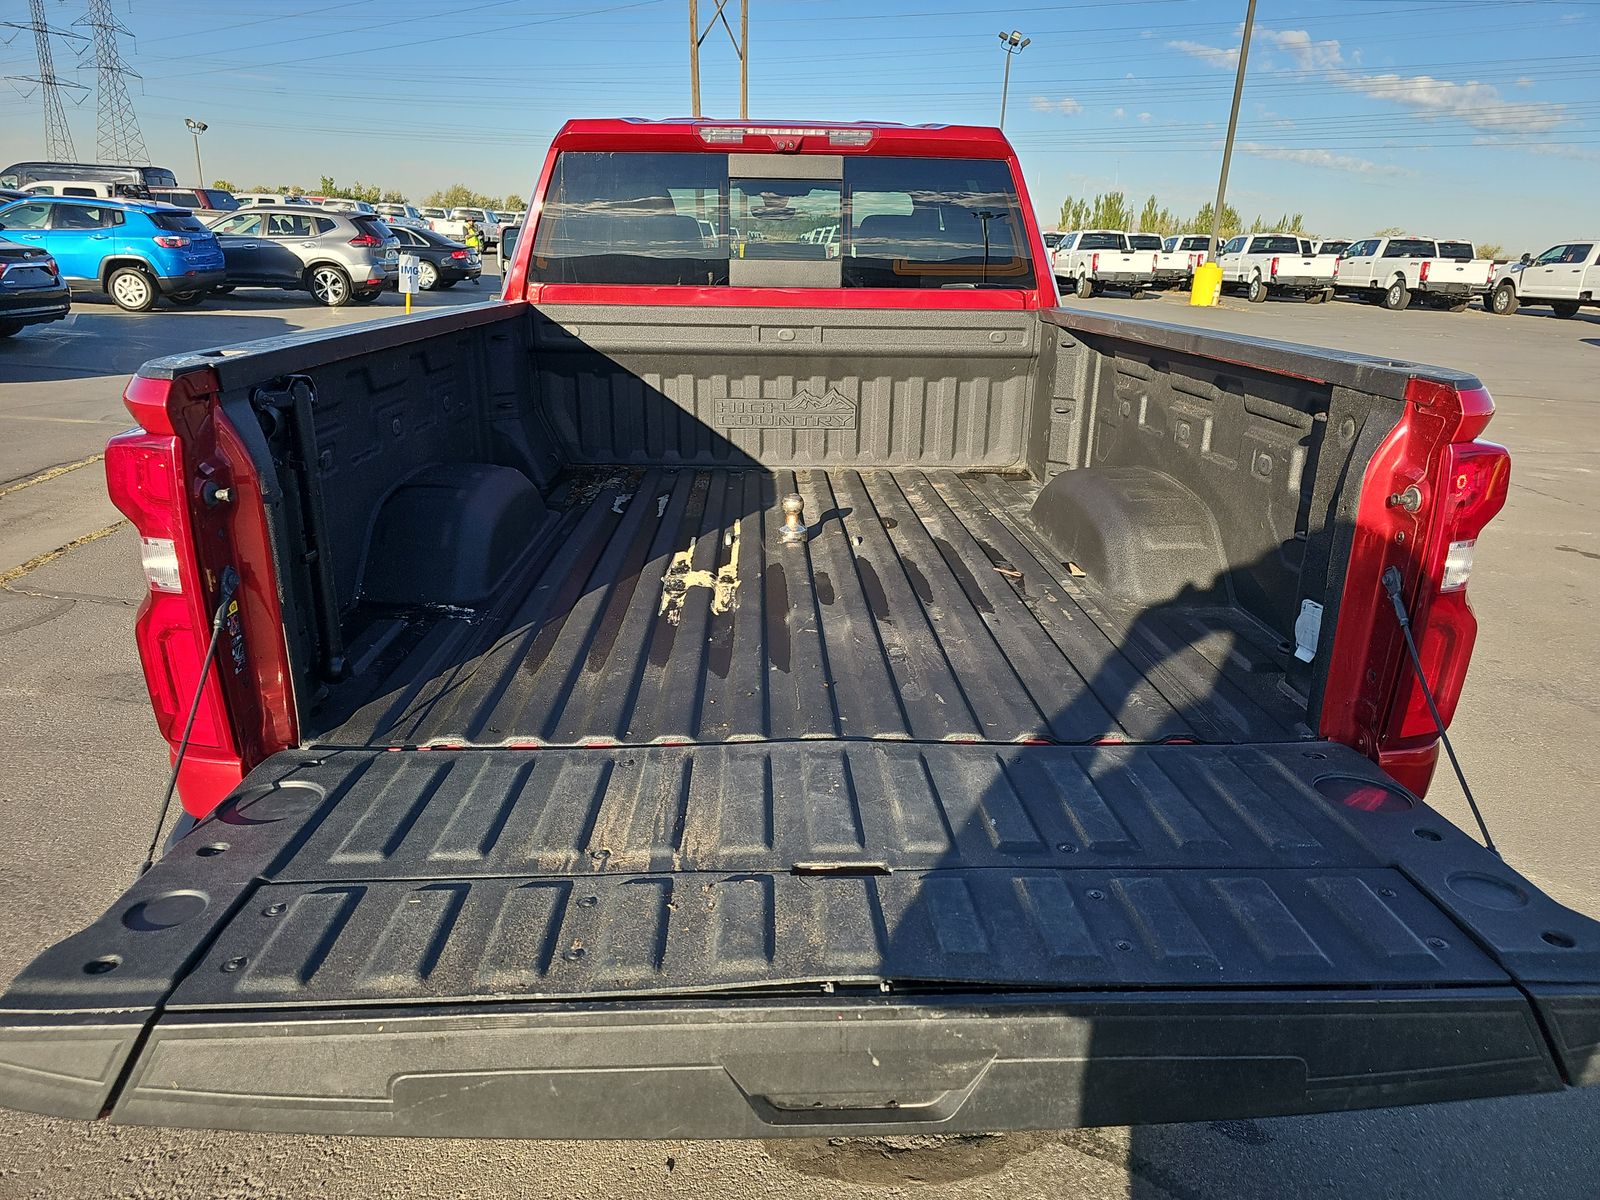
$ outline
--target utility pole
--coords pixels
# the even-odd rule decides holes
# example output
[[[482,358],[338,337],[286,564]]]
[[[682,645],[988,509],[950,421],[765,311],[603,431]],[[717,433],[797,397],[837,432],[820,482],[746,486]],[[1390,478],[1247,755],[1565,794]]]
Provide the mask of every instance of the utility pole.
[[[1007,105],[1011,60],[1031,43],[1031,39],[1023,36],[1019,31],[1013,30],[1009,34],[1003,31],[998,34],[1005,56],[1005,61],[999,127],[1003,130]]]
[[[110,0],[88,0],[88,13],[75,24],[85,25],[92,30],[93,49],[98,78],[97,105],[97,147],[100,162],[130,165],[148,163],[148,155],[137,118],[125,82],[127,76],[140,77],[122,58],[117,42],[118,35],[129,33],[113,13]]]
[[[37,84],[41,89],[45,131],[45,152],[48,159],[55,161],[74,161],[77,157],[61,96],[62,89],[72,89],[82,93],[88,90],[83,84],[56,76],[50,38],[63,37],[82,42],[86,40],[82,35],[49,26],[44,0],[29,0],[29,23],[3,22],[0,27],[33,32],[39,74],[31,77],[21,76],[13,77],[14,82]]]
[[[739,33],[735,34],[724,10],[732,0],[712,0],[716,10],[702,30],[698,18],[698,0],[689,0],[691,97],[693,117],[702,116],[700,82],[700,49],[705,39],[719,23],[725,30],[740,62],[740,120],[748,120],[748,0],[739,0]]]
[[[205,185],[199,143],[200,135],[206,131],[208,127],[207,123],[193,118],[185,118],[185,124],[193,136],[197,171],[196,180],[196,189],[204,189]]]
[[[1224,148],[1209,244],[1210,260],[1217,262],[1227,182],[1241,103],[1242,91],[1245,79],[1248,53],[1253,28],[1256,0],[1248,0],[1247,13],[1245,19],[1229,122]]]

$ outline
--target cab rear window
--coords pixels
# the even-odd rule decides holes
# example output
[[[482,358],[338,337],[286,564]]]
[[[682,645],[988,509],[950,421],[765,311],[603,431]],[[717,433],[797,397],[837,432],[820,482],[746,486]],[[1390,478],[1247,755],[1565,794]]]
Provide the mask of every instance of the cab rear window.
[[[1032,288],[1034,274],[1017,195],[1006,164],[1000,161],[897,158],[794,159],[780,170],[751,157],[705,153],[566,153],[559,155],[535,238],[529,278],[535,281],[594,284],[880,288]]]
[[[1387,245],[1382,256],[1383,258],[1432,257],[1436,254],[1434,242],[1416,239],[1391,239]]]

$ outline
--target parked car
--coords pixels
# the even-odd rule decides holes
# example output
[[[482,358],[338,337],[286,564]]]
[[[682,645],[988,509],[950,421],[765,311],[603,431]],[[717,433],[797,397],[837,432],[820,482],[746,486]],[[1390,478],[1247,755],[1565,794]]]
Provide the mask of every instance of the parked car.
[[[1125,232],[1108,229],[1064,232],[1051,256],[1052,270],[1059,286],[1085,299],[1100,293],[1107,286],[1125,289],[1135,298],[1153,283],[1158,255],[1152,251],[1134,251]]]
[[[223,254],[214,235],[189,212],[151,202],[37,197],[0,205],[0,228],[7,239],[44,249],[56,260],[73,291],[108,294],[119,307],[129,311],[149,311],[162,296],[175,305],[192,308],[225,282]]]
[[[304,195],[298,194],[264,193],[240,193],[236,195],[239,207],[264,206],[277,206],[294,205],[304,207],[315,207]]]
[[[521,224],[525,213],[518,211],[497,211],[492,214],[502,230],[506,225]]]
[[[426,229],[431,228],[419,209],[409,204],[382,203],[375,206],[377,215],[392,229],[404,227]]]
[[[1442,303],[1454,311],[1463,311],[1473,295],[1484,292],[1492,282],[1494,267],[1491,260],[1476,258],[1470,243],[1456,241],[1440,243],[1424,236],[1372,237],[1351,244],[1339,258],[1336,284],[1339,292],[1376,302],[1395,312],[1407,308],[1415,296]]]
[[[1486,309],[1498,315],[1512,315],[1522,304],[1548,304],[1557,317],[1572,317],[1583,307],[1600,305],[1600,238],[1554,245],[1535,258],[1524,254],[1520,261],[1501,266],[1496,271],[1492,288],[1486,299]]]
[[[104,199],[154,199],[152,191],[140,183],[79,180],[46,180],[27,184],[20,189],[24,194]]]
[[[413,254],[419,258],[419,286],[426,291],[447,289],[464,280],[478,283],[482,270],[481,257],[467,247],[426,228],[390,226],[399,243],[399,254]]]
[[[241,207],[239,200],[228,190],[211,188],[182,188],[178,189],[151,189],[151,197],[160,202],[192,210],[211,211],[233,211]]]
[[[449,229],[441,228],[442,224],[449,222],[449,214],[447,210],[441,207],[423,207],[419,210],[422,217],[429,228],[449,236]]]
[[[26,326],[57,321],[64,318],[70,310],[70,291],[57,263],[45,249],[0,238],[0,339],[12,337]]]
[[[1188,279],[1192,271],[1188,257],[1177,251],[1167,251],[1160,235],[1148,233],[1129,233],[1129,243],[1134,251],[1152,252],[1156,255],[1151,285],[1157,290],[1166,290],[1180,285]]]
[[[1209,235],[1193,234],[1180,234],[1167,237],[1162,248],[1169,253],[1182,253],[1186,259],[1188,272],[1191,277],[1197,268],[1210,260],[1209,248],[1210,242]]]
[[[542,168],[549,185],[508,274],[507,301],[306,332],[147,364],[126,395],[137,424],[106,447],[110,495],[143,540],[148,588],[134,632],[192,829],[96,919],[22,968],[0,1003],[0,1103],[57,1117],[197,1129],[470,1137],[834,1137],[1251,1118],[1550,1092],[1600,1080],[1600,924],[1560,904],[1424,801],[1441,734],[1470,680],[1472,547],[1507,497],[1509,453],[1481,439],[1494,407],[1476,377],[1446,368],[1059,307],[1016,157],[997,129],[823,125],[798,119],[778,127],[624,120],[568,122]],[[704,245],[694,227],[764,169],[778,197],[815,181],[805,219],[850,225],[852,195],[895,206],[873,236],[885,254],[822,258],[809,243],[765,241],[766,258]],[[125,722],[105,720],[102,759],[134,754]],[[983,234],[997,212],[1010,235],[1002,275]],[[1423,691],[1403,649],[1410,629],[1429,669]],[[128,842],[131,808],[106,808]]]
[[[178,187],[178,180],[172,171],[164,167],[111,164],[93,164],[62,162],[19,162],[0,169],[0,186],[20,189],[31,183],[56,180],[88,181],[130,184],[149,189]]]
[[[327,211],[339,212],[372,216],[378,215],[374,206],[370,203],[360,200],[340,197],[324,198],[318,202],[320,207]]]
[[[1297,295],[1311,303],[1333,299],[1336,259],[1316,257],[1309,241],[1289,231],[1238,235],[1226,243],[1218,258],[1224,288],[1242,288],[1251,303],[1263,303],[1272,293]]]
[[[332,307],[370,303],[397,282],[399,239],[378,217],[297,206],[256,206],[211,220],[211,229],[218,235],[227,263],[226,291],[243,286],[309,291],[319,303]]]

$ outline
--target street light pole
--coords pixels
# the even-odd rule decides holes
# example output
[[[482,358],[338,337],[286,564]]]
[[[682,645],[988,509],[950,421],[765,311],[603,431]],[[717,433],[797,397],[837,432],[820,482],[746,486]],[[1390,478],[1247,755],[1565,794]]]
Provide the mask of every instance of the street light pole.
[[[1009,33],[1003,31],[998,34],[1005,56],[1005,63],[999,126],[1003,129],[1006,111],[1009,86],[1009,75],[1012,58],[1019,53],[1031,43],[1031,39],[1023,36],[1020,31],[1014,30]]]
[[[199,143],[200,135],[207,130],[208,126],[205,122],[192,118],[185,118],[185,123],[193,136],[197,170],[196,187],[202,189],[205,185]]]
[[[1222,218],[1225,200],[1225,193],[1238,120],[1256,4],[1256,0],[1248,0],[1247,13],[1245,19],[1229,122],[1224,148],[1209,244],[1210,261],[1217,262]]]

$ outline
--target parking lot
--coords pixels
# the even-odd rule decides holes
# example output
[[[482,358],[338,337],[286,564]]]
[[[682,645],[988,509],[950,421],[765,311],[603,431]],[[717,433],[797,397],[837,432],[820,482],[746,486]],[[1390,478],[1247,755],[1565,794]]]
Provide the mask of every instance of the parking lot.
[[[1600,1088],[1583,1093],[1337,1116],[936,1141],[821,1143],[503,1143],[315,1139],[85,1126],[0,1112],[0,1197],[589,1195],[824,1196],[883,1194],[1127,1197],[1135,1198],[1592,1196],[1600,1173]],[[165,778],[165,751],[154,729],[130,630],[142,584],[135,536],[105,498],[99,456],[108,437],[129,423],[119,398],[129,373],[157,355],[395,316],[401,299],[388,295],[371,308],[320,309],[303,294],[244,290],[195,310],[126,314],[106,303],[80,302],[69,320],[0,342],[0,789],[0,904],[10,936],[0,948],[0,980],[7,980],[43,947],[86,923],[120,892],[141,859]],[[1560,321],[1539,307],[1510,318],[1415,309],[1398,313],[1346,301],[1321,306],[1228,299],[1219,310],[1192,309],[1178,295],[1076,302],[1104,311],[1451,366],[1478,373],[1500,409],[1487,435],[1513,451],[1511,502],[1480,541],[1471,591],[1482,629],[1466,694],[1454,727],[1463,763],[1506,858],[1561,902],[1600,915],[1600,880],[1593,865],[1600,832],[1587,755],[1600,711],[1600,636],[1591,601],[1600,591],[1600,456],[1595,443],[1600,313]],[[490,300],[499,282],[486,274],[483,284],[418,297],[422,309]],[[1453,780],[1442,770],[1430,799],[1461,826],[1471,823]]]

